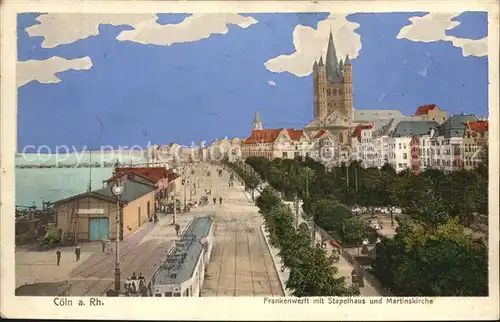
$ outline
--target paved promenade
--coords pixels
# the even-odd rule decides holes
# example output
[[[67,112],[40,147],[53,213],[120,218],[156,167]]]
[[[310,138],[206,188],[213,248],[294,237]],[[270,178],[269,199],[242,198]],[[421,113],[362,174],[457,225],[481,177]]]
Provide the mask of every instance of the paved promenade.
[[[211,171],[212,175],[210,178],[212,190],[212,197],[223,197],[222,207],[217,200],[217,205],[199,209],[212,211],[215,222],[215,246],[202,290],[202,296],[283,296],[279,278],[270,253],[260,229],[263,218],[258,212],[258,208],[248,200],[243,191],[243,187],[235,181],[233,188],[228,186],[229,178],[229,173],[224,171],[222,177],[215,175],[215,171]]]

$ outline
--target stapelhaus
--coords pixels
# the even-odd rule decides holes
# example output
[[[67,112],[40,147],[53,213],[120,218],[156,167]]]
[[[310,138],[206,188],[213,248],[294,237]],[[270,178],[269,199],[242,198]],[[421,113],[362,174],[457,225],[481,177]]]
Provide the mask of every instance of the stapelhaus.
[[[66,242],[74,243],[80,241],[95,241],[99,240],[104,236],[111,239],[116,239],[117,233],[116,216],[120,215],[120,225],[118,231],[119,238],[122,240],[145,224],[154,213],[154,207],[156,187],[151,184],[130,180],[123,181],[124,186],[124,190],[119,199],[119,204],[117,210],[117,201],[111,190],[111,185],[101,189],[83,193],[55,202],[56,212],[56,226],[63,229]]]

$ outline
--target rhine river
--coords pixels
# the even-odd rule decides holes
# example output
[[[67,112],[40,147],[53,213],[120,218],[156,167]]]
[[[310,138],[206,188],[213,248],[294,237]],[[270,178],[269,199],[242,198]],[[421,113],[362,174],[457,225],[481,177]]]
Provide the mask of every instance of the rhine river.
[[[53,202],[87,191],[91,177],[92,185],[92,190],[100,189],[104,186],[102,182],[112,176],[113,167],[105,167],[93,168],[84,167],[80,168],[15,168],[15,205],[28,206],[35,205],[41,207],[43,201],[48,201]],[[48,156],[41,161],[31,157],[21,156],[16,157],[16,166],[34,164],[40,164],[51,165],[55,164],[56,158]],[[128,164],[134,162],[142,162],[143,158],[129,158],[119,157],[118,160],[124,164]],[[59,158],[59,160],[65,159],[59,164],[75,164],[75,157],[69,157]],[[92,161],[97,162],[104,160],[93,154]],[[89,158],[86,157],[77,159],[81,162],[88,162]],[[104,161],[112,161],[107,154]]]

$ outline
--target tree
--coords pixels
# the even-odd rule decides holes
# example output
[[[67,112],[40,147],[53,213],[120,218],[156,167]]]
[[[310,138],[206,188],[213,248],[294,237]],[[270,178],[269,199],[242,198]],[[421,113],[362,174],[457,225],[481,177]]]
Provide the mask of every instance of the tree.
[[[272,189],[270,186],[264,188],[259,197],[257,198],[256,203],[257,207],[259,208],[261,213],[266,213],[270,212],[270,211],[281,203],[281,201],[279,197]]]
[[[441,224],[433,231],[427,229],[424,222],[409,218],[398,218],[399,226],[397,230],[397,234],[393,240],[387,240],[377,246],[375,259],[372,266],[375,274],[384,284],[390,286],[396,294],[411,296],[483,296],[487,294],[488,285],[487,256],[487,249],[484,244],[475,242],[470,236],[464,234],[458,218],[452,218]]]
[[[326,256],[325,251],[321,248],[312,247],[303,252],[302,257],[297,266],[292,267],[289,278],[286,283],[287,288],[292,289],[292,295],[297,297],[312,296],[351,296],[359,294],[358,290],[352,287],[347,287],[346,282],[344,277],[335,277],[339,270],[332,265]]]
[[[255,200],[254,196],[254,192],[257,187],[259,186],[260,182],[260,181],[256,176],[251,174],[247,174],[246,179],[245,181],[248,188],[252,190],[252,200]]]
[[[488,261],[486,248],[473,243],[461,245],[455,241],[447,238],[433,239],[429,237],[421,247],[415,247],[398,258],[394,268],[394,284],[396,289],[404,291],[405,295],[416,296],[486,296],[488,292]]]

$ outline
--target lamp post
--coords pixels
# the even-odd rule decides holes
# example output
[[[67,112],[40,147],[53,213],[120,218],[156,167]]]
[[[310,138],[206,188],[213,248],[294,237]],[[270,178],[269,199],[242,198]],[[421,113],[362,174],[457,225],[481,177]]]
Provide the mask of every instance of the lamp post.
[[[121,285],[120,274],[121,276],[120,267],[119,247],[120,219],[120,196],[124,190],[124,185],[120,182],[115,182],[112,188],[112,192],[116,199],[116,242],[115,265],[115,291],[117,295],[120,290]]]

